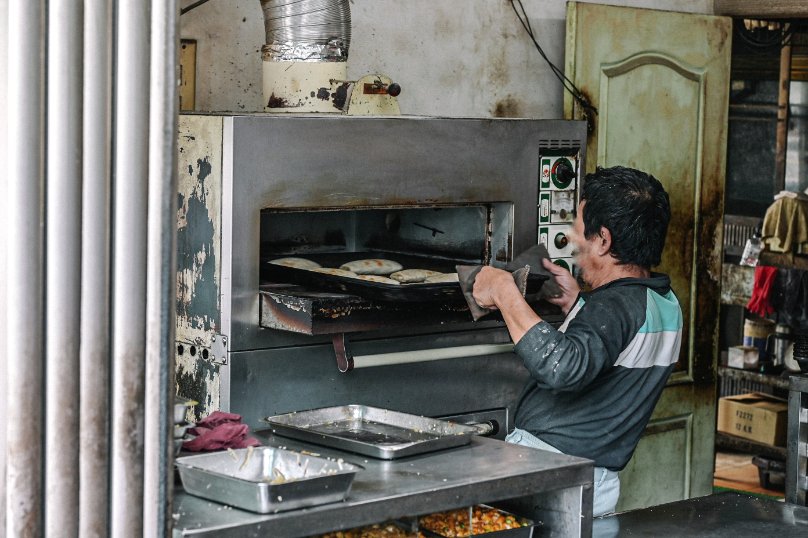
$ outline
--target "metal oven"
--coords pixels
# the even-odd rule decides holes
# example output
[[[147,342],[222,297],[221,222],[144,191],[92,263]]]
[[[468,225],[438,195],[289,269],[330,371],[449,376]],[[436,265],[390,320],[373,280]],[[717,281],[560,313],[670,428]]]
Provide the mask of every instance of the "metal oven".
[[[508,429],[508,414],[528,376],[512,352],[503,322],[493,319],[473,323],[464,303],[451,296],[445,299],[393,298],[318,286],[318,282],[288,282],[266,265],[273,257],[294,256],[340,261],[354,257],[385,257],[450,269],[456,264],[503,263],[542,239],[561,263],[570,263],[565,234],[574,213],[585,154],[586,127],[583,121],[398,117],[181,115],[179,154],[177,309],[177,382],[180,395],[199,401],[197,416],[219,409],[240,413],[248,425],[259,428],[263,417],[304,409],[356,403],[429,416],[467,415],[469,419],[494,421],[502,437]],[[547,304],[546,316],[558,316]]]

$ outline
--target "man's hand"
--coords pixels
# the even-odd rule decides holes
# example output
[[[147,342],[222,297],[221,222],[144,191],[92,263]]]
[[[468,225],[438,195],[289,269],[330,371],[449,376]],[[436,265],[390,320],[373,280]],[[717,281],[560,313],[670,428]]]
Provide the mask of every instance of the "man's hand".
[[[501,312],[512,339],[517,344],[527,331],[541,320],[524,299],[515,282],[512,273],[487,266],[482,268],[476,277],[472,291],[473,298],[482,308],[498,308]]]
[[[511,273],[488,266],[484,266],[477,275],[474,282],[472,293],[474,299],[478,305],[484,308],[499,308],[498,302],[499,298],[515,293],[520,294]]]
[[[569,313],[570,309],[574,306],[575,302],[580,291],[580,287],[575,279],[568,270],[555,264],[548,259],[543,259],[542,261],[546,270],[553,274],[556,284],[560,287],[561,293],[554,297],[547,297],[547,301],[560,307],[565,315]]]

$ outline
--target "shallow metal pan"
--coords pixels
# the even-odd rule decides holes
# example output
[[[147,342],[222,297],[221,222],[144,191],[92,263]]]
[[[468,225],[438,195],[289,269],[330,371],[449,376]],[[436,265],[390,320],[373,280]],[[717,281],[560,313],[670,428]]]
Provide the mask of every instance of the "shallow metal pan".
[[[341,501],[347,497],[355,475],[362,467],[342,461],[308,455],[273,447],[257,447],[176,458],[175,463],[179,471],[184,489],[190,494],[251,511],[261,513],[277,512]]]
[[[436,419],[378,408],[354,404],[296,412],[268,417],[264,420],[270,424],[274,433],[284,436],[387,460],[468,444],[477,431],[474,427]]]

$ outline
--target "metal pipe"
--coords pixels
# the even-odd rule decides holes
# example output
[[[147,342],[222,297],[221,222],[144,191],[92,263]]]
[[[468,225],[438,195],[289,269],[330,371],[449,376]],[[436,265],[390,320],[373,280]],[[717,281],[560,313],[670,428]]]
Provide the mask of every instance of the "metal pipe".
[[[152,10],[149,163],[149,183],[146,327],[146,370],[144,499],[143,535],[150,537],[169,536],[171,532],[171,501],[173,478],[173,433],[175,309],[176,269],[176,211],[177,176],[176,153],[178,122],[179,24],[179,6],[176,0],[155,3]]]
[[[111,179],[111,125],[112,2],[108,0],[85,0],[84,33],[83,171],[82,228],[82,279],[81,302],[80,397],[79,537],[108,537],[109,475],[109,442],[110,298],[110,201]]]
[[[6,498],[6,532],[8,536],[40,536],[44,534],[42,522],[43,366],[43,200],[44,109],[45,5],[44,0],[12,0],[9,5],[8,20],[8,98],[5,104],[8,116],[8,173],[10,178],[5,206],[7,212],[7,300],[6,304],[7,334],[14,336],[4,341],[6,347],[3,359],[7,366],[7,452],[6,489],[14,494]]]
[[[3,424],[0,428],[0,538],[5,538],[6,518],[6,428]],[[7,417],[7,359],[3,358],[0,362],[0,416]],[[0,305],[7,304],[6,284],[6,256],[1,256],[0,261]],[[6,218],[6,212],[0,212],[0,229],[5,232],[0,234],[0,252],[7,252],[8,240],[7,236],[9,228]],[[8,0],[0,0],[0,35],[8,35]],[[0,42],[0,73],[8,73],[8,40],[3,38]],[[8,163],[6,128],[0,128],[0,162]],[[6,328],[6,307],[0,306],[0,342],[7,342],[9,337]],[[0,77],[0,102],[7,103],[7,77]],[[1,181],[0,186],[0,199],[4,200],[8,199],[7,181]],[[7,126],[7,107],[3,106],[0,110],[0,125]]]
[[[779,85],[776,132],[775,153],[774,195],[785,189],[787,139],[789,116],[789,104],[791,73],[791,65],[792,47],[790,40],[781,48],[779,70]],[[788,24],[784,32],[784,36],[788,29]]]
[[[353,357],[353,369],[387,365],[402,364],[450,359],[454,358],[478,356],[513,352],[514,346],[511,342],[506,344],[487,344],[451,347],[379,354],[375,354]]]
[[[143,519],[143,460],[145,343],[146,239],[148,169],[149,71],[149,2],[142,0],[120,0],[117,5],[116,31],[117,45],[115,68],[115,125],[113,214],[114,225],[112,283],[113,325],[112,329],[113,383],[112,389],[111,486],[110,536],[119,537],[138,537],[142,535]]]
[[[81,251],[79,247],[81,242],[82,106],[82,3],[69,0],[50,0],[48,4],[48,30],[46,236],[45,385],[46,406],[45,483],[45,529],[47,535],[78,536],[78,510],[79,462],[78,445],[79,419],[79,368]]]

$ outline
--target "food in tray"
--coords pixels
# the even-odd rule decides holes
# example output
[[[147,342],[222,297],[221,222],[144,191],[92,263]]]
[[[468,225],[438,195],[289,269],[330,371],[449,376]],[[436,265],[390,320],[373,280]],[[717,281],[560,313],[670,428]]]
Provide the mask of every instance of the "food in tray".
[[[442,274],[440,272],[423,269],[404,269],[390,274],[390,278],[405,284],[412,283],[418,283],[423,282],[426,278]]]
[[[340,269],[351,271],[361,275],[388,275],[392,273],[403,269],[402,265],[395,261],[384,259],[361,259],[344,263],[340,267]]]
[[[354,278],[358,276],[356,273],[342,269],[334,268],[325,268],[320,267],[309,269],[312,271],[330,275],[343,277]]]
[[[424,283],[442,283],[459,282],[458,273],[442,273],[441,274],[435,275],[428,277],[424,280]]]
[[[319,536],[319,538],[423,538],[423,534],[408,531],[393,523],[389,522],[339,531],[334,531]]]
[[[387,284],[398,285],[402,284],[398,281],[393,279],[378,275],[373,275],[365,274],[356,276],[357,279],[373,282]]]
[[[285,257],[272,260],[269,261],[269,263],[286,267],[309,270],[322,267],[318,263],[304,258],[294,257]]]
[[[469,537],[467,536],[519,528],[532,525],[530,521],[498,509],[483,505],[475,505],[471,511],[467,508],[425,515],[419,518],[419,527],[445,537],[454,538]]]

